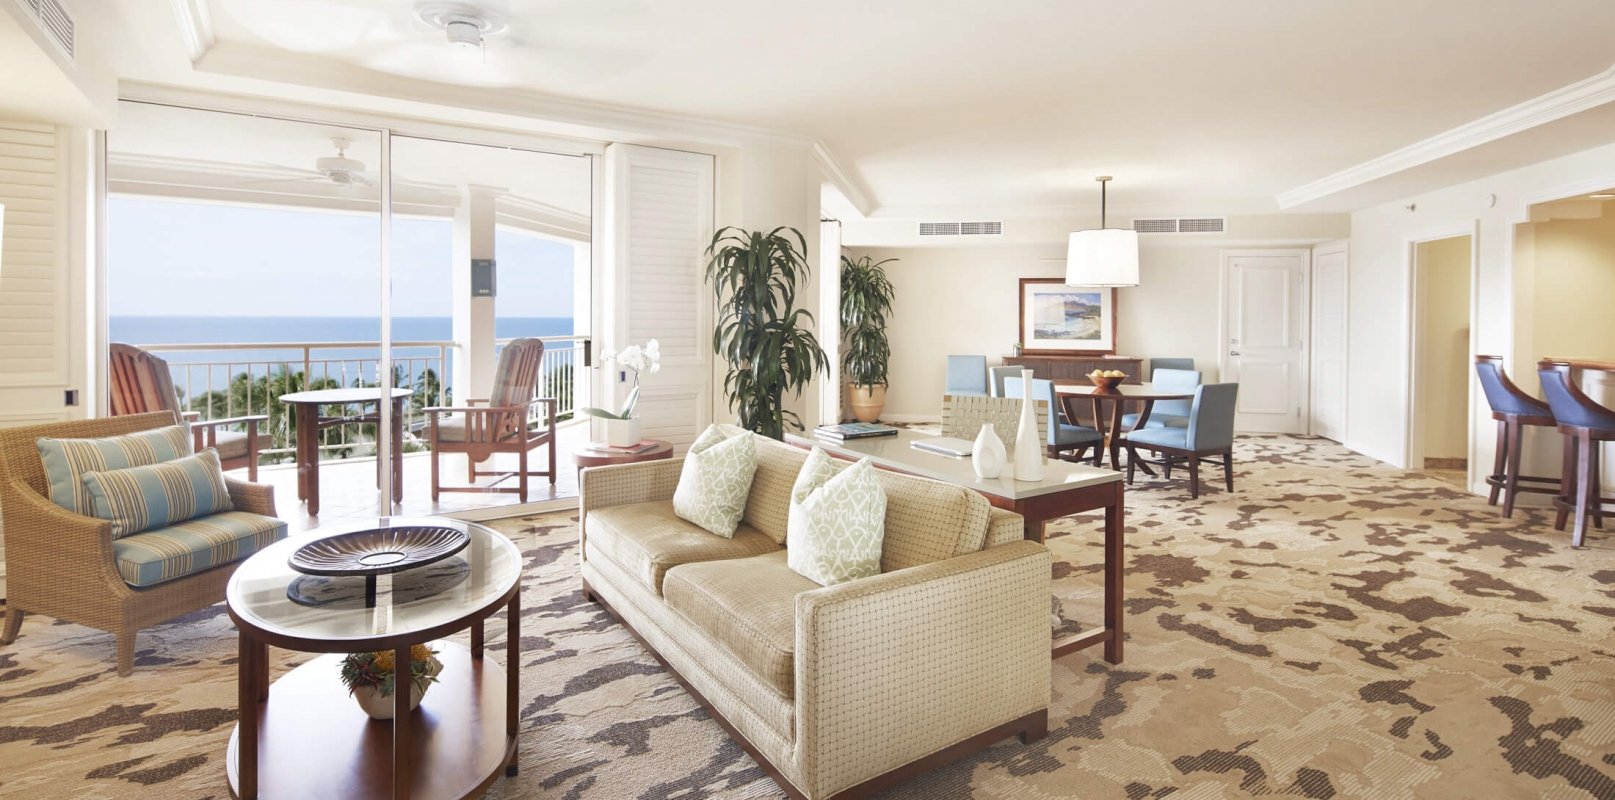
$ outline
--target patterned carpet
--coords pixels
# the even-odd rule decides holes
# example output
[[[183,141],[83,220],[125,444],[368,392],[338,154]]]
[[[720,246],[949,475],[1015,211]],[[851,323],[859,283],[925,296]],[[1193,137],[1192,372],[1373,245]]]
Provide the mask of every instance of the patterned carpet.
[[[1201,798],[1267,796],[1322,798],[1615,797],[1615,538],[1600,534],[1578,553],[1534,511],[1505,522],[1482,502],[1437,479],[1387,468],[1323,441],[1249,436],[1240,442],[1237,494],[1212,490],[1191,502],[1183,482],[1142,482],[1129,494],[1128,653],[1119,668],[1080,652],[1056,663],[1050,736],[1028,747],[1011,740],[889,792],[891,798]],[[234,716],[234,636],[220,606],[143,634],[136,675],[120,681],[110,670],[110,636],[31,616],[17,644],[0,652],[0,796],[31,798],[225,798],[223,754]],[[492,798],[776,798],[778,790],[630,637],[577,594],[575,521],[557,513],[499,524],[526,551],[522,772],[494,785]],[[1057,604],[1070,629],[1097,616],[1099,537],[1093,519],[1076,518],[1055,526]],[[502,638],[490,636],[495,658],[504,659]],[[277,666],[298,656],[275,651]]]

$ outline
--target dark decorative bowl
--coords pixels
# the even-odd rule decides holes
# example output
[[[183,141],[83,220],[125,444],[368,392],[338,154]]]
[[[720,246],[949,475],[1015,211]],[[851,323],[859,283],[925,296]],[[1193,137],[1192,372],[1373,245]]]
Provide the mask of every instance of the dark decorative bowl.
[[[1107,393],[1114,393],[1119,385],[1126,381],[1126,376],[1112,377],[1099,377],[1088,375],[1090,381],[1097,387],[1097,391]]]
[[[334,535],[315,540],[297,549],[288,560],[288,565],[296,571],[311,575],[332,576],[373,576],[400,572],[433,563],[454,555],[467,546],[470,536],[462,529],[438,525],[413,525],[372,529]]]

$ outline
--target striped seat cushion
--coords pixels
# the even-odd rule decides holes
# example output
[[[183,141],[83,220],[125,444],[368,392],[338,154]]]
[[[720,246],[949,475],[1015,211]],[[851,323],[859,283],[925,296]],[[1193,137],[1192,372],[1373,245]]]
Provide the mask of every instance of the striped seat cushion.
[[[84,474],[83,481],[91,497],[91,516],[111,521],[114,539],[220,512],[234,509],[223,477],[219,457],[215,450],[208,448],[197,454],[157,464]]]
[[[135,534],[113,541],[116,566],[122,579],[132,587],[147,587],[243,559],[285,537],[287,530],[286,522],[273,518],[242,511],[228,511],[162,528]]]
[[[36,442],[48,483],[49,497],[54,503],[71,512],[88,516],[91,512],[91,502],[82,478],[84,473],[93,471],[100,472],[166,462],[192,453],[191,439],[185,427],[175,425],[114,437],[78,439],[40,438]]]

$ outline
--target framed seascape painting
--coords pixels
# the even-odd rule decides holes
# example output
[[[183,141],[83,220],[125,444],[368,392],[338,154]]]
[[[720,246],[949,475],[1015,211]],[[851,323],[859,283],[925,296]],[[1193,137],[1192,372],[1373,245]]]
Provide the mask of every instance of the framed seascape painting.
[[[1020,329],[1017,334],[1026,354],[1114,354],[1116,350],[1116,290],[1111,288],[1072,286],[1057,278],[1024,278],[1019,280],[1020,294]]]

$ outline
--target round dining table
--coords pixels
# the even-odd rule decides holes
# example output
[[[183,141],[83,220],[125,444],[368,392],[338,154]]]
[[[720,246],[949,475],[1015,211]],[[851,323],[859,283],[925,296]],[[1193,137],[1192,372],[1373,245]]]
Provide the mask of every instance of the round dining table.
[[[1109,452],[1112,469],[1120,469],[1120,449],[1123,436],[1122,422],[1127,402],[1142,403],[1138,418],[1128,430],[1134,430],[1145,425],[1156,401],[1192,399],[1195,392],[1157,386],[1151,383],[1124,383],[1108,390],[1090,384],[1057,383],[1056,388],[1067,419],[1073,422],[1078,418],[1079,402],[1090,401],[1096,426],[1104,426],[1101,430],[1105,435],[1105,447]],[[1149,476],[1155,474],[1148,464],[1140,462],[1139,466]],[[1111,408],[1107,425],[1104,407],[1108,403]]]

